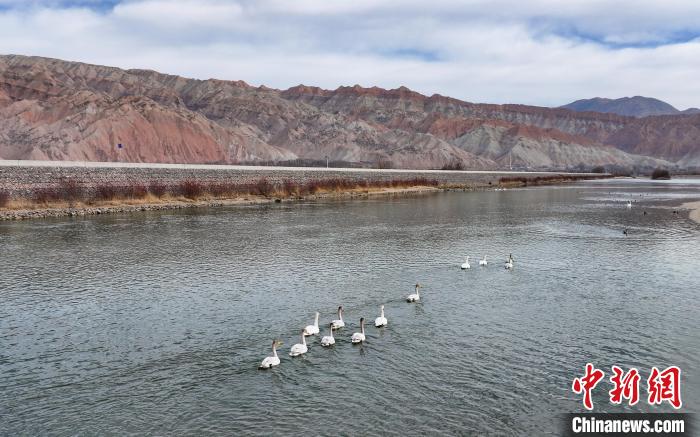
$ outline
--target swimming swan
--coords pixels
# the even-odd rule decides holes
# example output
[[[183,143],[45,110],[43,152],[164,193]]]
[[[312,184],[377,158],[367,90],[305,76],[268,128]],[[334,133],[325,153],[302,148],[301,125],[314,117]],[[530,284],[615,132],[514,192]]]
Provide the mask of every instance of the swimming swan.
[[[278,356],[275,348],[283,343],[277,340],[273,340],[272,345],[272,355],[265,358],[260,365],[258,369],[268,369],[272,367],[280,364],[280,360]]]
[[[325,336],[321,339],[321,345],[325,347],[334,345],[335,344],[335,340],[333,336],[333,323],[329,323],[329,331],[330,331],[329,335]]]
[[[510,254],[505,264],[505,269],[509,270],[512,269],[513,269],[514,264],[514,260],[512,256],[512,254]]]
[[[364,318],[361,318],[360,321],[361,332],[357,332],[352,334],[351,341],[354,345],[355,344],[365,341]]]
[[[302,343],[298,343],[292,346],[289,355],[293,357],[298,356],[304,354],[308,351],[308,348],[305,339],[304,331],[302,329],[302,336],[301,334]]]
[[[334,329],[338,329],[342,328],[346,325],[345,324],[342,317],[343,307],[339,305],[338,310],[338,319],[334,320],[331,322],[333,330]]]
[[[313,325],[307,325],[304,329],[304,335],[307,336],[316,335],[320,333],[318,324],[319,316],[319,312],[315,312],[315,321]]]
[[[470,267],[469,260],[469,256],[467,256],[466,259],[465,263],[461,264],[461,269],[470,269],[471,265]]]
[[[422,287],[420,284],[416,284],[415,287],[415,293],[413,294],[408,295],[406,299],[408,303],[409,302],[415,302],[420,301],[420,297],[419,294],[418,289]]]
[[[386,326],[388,322],[386,318],[385,319],[384,309],[384,305],[381,305],[380,309],[381,309],[380,313],[381,312],[380,316],[375,319],[375,326],[378,327]]]
[[[632,202],[630,201],[628,201],[626,207],[629,209],[633,208],[632,207]]]
[[[485,254],[483,258],[483,259],[479,261],[479,266],[480,266],[484,267],[488,265],[488,264]]]

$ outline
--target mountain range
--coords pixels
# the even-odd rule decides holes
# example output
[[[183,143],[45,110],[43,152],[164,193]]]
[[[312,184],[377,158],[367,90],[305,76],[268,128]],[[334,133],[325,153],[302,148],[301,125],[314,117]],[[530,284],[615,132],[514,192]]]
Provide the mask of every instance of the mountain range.
[[[695,114],[700,113],[700,109],[696,108],[691,108],[681,111],[666,102],[653,98],[638,96],[614,99],[602,98],[598,97],[590,99],[582,99],[560,107],[581,112],[587,111],[591,112],[610,113],[627,116],[642,117],[657,115]]]
[[[8,55],[0,56],[0,158],[145,162],[227,163],[281,162],[296,160],[329,160],[404,168],[438,168],[455,164],[468,169],[524,168],[555,169],[604,165],[654,167],[659,166],[700,167],[700,114],[661,115],[640,118],[600,112],[578,112],[567,109],[516,105],[476,104],[436,94],[428,97],[404,87],[395,89],[365,88],[356,85],[329,90],[301,85],[283,91],[240,81],[190,79],[148,70],[129,70],[46,58]]]

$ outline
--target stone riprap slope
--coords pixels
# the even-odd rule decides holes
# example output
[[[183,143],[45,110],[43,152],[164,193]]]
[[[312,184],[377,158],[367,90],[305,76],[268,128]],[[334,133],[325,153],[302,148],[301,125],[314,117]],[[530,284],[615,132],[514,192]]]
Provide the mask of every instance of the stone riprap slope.
[[[73,162],[7,161],[0,160],[0,190],[9,193],[12,198],[28,198],[38,189],[57,187],[68,181],[74,181],[88,191],[92,188],[105,185],[128,186],[139,184],[147,186],[154,183],[170,186],[177,185],[185,181],[196,181],[203,184],[216,183],[249,184],[257,182],[264,178],[272,183],[294,182],[300,185],[313,181],[337,179],[370,183],[422,179],[436,180],[439,184],[469,187],[480,187],[497,185],[500,179],[519,177],[531,179],[560,175],[564,176],[571,175],[578,177],[601,177],[597,175],[540,172],[491,172],[469,171],[402,170],[304,168],[300,167],[267,167],[208,165],[87,163]]]

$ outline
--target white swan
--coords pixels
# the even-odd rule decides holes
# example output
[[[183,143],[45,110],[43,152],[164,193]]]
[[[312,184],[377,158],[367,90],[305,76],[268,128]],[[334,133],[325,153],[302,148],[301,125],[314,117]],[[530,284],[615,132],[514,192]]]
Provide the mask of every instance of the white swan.
[[[321,345],[325,347],[330,346],[335,344],[335,340],[333,336],[333,323],[329,323],[329,331],[330,331],[329,335],[322,337],[321,341]]]
[[[356,332],[352,334],[351,341],[354,345],[355,344],[365,341],[364,318],[361,318],[360,321],[361,332]]]
[[[628,201],[626,207],[629,209],[633,208],[632,207],[632,203],[631,201],[632,200]]]
[[[415,287],[415,293],[413,294],[408,295],[406,299],[408,303],[409,302],[416,302],[420,300],[420,296],[418,290],[418,289],[422,287],[420,284],[416,284]]]
[[[313,325],[307,325],[304,329],[304,336],[308,336],[320,334],[318,323],[319,317],[319,312],[315,312],[315,321]]]
[[[480,266],[484,267],[488,265],[487,258],[486,260],[486,255],[484,255],[483,259],[479,261],[479,266]]]
[[[384,305],[381,305],[380,310],[380,316],[375,319],[375,326],[378,327],[386,326],[388,322],[385,316],[384,311]]]
[[[338,310],[338,319],[331,321],[332,329],[338,329],[342,328],[346,325],[345,324],[342,317],[343,307],[339,305]]]
[[[293,357],[298,356],[304,354],[308,351],[308,348],[305,339],[304,331],[302,331],[301,340],[303,341],[294,345],[293,345],[290,351],[289,355]]]
[[[265,358],[260,365],[258,369],[268,369],[272,367],[276,366],[280,364],[280,360],[278,356],[276,351],[276,347],[282,344],[279,340],[273,340],[272,345],[272,355]]]
[[[510,254],[505,264],[505,269],[509,270],[514,268],[514,260],[512,256],[512,254]]]
[[[470,269],[471,265],[470,267],[469,260],[469,255],[468,257],[467,255],[466,260],[462,265],[461,263],[461,269]]]

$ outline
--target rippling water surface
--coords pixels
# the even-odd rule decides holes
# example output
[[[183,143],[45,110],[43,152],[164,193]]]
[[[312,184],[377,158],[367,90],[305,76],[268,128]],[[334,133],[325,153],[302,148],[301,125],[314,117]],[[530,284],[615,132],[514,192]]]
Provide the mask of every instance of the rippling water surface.
[[[538,435],[560,433],[558,414],[581,411],[581,400],[570,392],[571,382],[589,361],[609,372],[609,365],[638,366],[645,379],[651,366],[679,365],[683,371],[682,393],[685,411],[700,411],[700,302],[700,226],[674,211],[682,202],[700,198],[699,180],[656,184],[638,181],[597,181],[566,186],[479,193],[451,193],[345,202],[306,203],[72,219],[0,223],[0,434],[116,435],[135,434],[373,434],[377,435],[460,434]],[[338,333],[335,348],[325,350],[314,337],[306,356],[292,360],[287,354],[300,328],[312,322],[314,311],[321,311],[322,335],[340,303],[345,307],[346,328]],[[383,303],[390,323],[384,330],[368,326],[366,343],[355,347],[348,342],[361,317],[376,318]],[[256,370],[274,338],[282,339],[282,365],[270,371]],[[627,411],[608,404],[605,387],[594,392],[595,411]],[[424,285],[421,304],[408,304],[403,300],[417,281]],[[503,259],[512,252],[517,264],[513,272],[502,269]],[[471,272],[458,269],[467,254],[472,258]],[[487,254],[490,266],[479,269],[477,258]],[[642,401],[630,411],[648,411]],[[635,202],[631,211],[623,205],[629,198]]]

